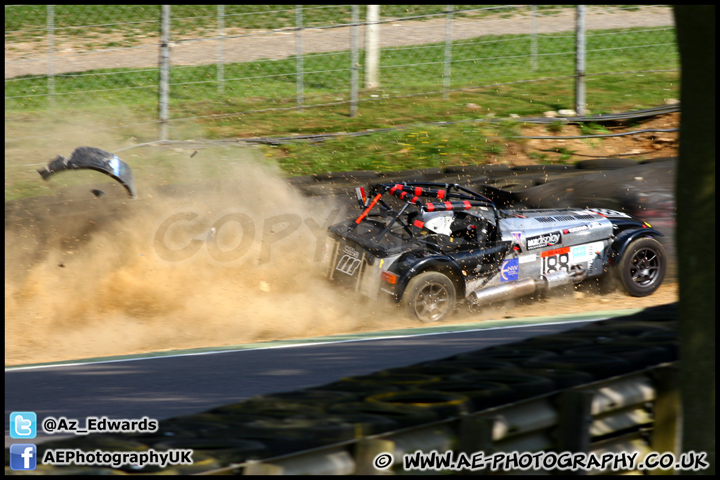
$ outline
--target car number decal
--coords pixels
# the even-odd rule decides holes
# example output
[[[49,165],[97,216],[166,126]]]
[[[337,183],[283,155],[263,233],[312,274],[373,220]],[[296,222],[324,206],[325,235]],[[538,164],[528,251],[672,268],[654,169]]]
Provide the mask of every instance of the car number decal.
[[[603,251],[603,242],[594,242],[586,244],[570,247],[565,247],[546,251],[541,253],[542,261],[542,273],[546,274],[561,270],[569,271],[570,267],[583,264],[589,267],[595,256]]]
[[[542,261],[542,273],[545,274],[561,270],[569,271],[570,263],[570,247],[564,247],[547,251],[541,253]]]

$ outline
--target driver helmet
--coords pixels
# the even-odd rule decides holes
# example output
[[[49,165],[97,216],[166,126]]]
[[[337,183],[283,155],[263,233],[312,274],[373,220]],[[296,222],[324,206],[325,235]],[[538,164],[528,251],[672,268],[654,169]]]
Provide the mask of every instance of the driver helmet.
[[[422,215],[422,219],[425,228],[435,233],[450,236],[452,232],[451,229],[451,225],[456,215],[452,212],[424,212]]]

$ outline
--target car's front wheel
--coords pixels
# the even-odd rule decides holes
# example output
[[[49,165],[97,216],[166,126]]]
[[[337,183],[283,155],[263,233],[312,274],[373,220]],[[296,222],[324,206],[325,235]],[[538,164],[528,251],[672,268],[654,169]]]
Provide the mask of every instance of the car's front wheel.
[[[666,270],[666,256],[662,245],[655,239],[647,237],[635,240],[629,245],[615,268],[615,274],[629,295],[640,297],[652,294],[659,288],[664,278]]]
[[[408,284],[403,300],[408,317],[417,319],[423,322],[434,322],[443,320],[449,317],[455,309],[456,301],[456,290],[453,281],[444,274],[437,272],[424,272],[412,279]]]

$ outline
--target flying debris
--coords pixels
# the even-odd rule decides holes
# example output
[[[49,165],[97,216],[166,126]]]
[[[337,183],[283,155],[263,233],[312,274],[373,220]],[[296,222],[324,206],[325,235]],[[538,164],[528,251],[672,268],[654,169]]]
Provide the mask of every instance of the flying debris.
[[[132,171],[129,166],[116,155],[94,147],[84,147],[75,148],[69,159],[59,155],[44,168],[37,171],[46,180],[54,174],[64,170],[88,169],[101,172],[111,177],[121,183],[127,190],[131,198],[137,198]],[[97,196],[96,192],[92,192]]]

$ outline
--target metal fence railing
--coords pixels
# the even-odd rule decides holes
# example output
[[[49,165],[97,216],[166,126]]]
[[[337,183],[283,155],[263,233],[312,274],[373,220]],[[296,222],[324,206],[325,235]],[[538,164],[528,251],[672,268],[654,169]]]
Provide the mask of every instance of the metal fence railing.
[[[261,111],[347,104],[352,116],[363,102],[414,95],[438,94],[447,100],[450,92],[517,82],[532,82],[561,77],[571,89],[577,77],[576,40],[577,8],[557,6],[382,5],[374,18],[372,6],[332,5],[306,6],[268,5],[100,5],[5,5],[5,111],[130,105],[149,121],[164,124],[182,120],[239,115]],[[634,75],[679,70],[671,6],[590,6],[585,8],[585,79],[595,75]],[[168,25],[166,39],[162,34],[162,25]],[[368,85],[376,77],[377,86]],[[164,87],[168,96],[159,95]]]

